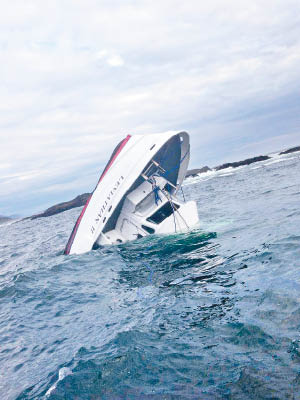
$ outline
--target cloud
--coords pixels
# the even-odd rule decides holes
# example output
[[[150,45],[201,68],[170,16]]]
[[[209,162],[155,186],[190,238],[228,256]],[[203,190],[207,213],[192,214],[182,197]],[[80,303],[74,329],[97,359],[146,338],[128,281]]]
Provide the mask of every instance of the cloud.
[[[124,65],[124,61],[122,57],[119,55],[112,52],[110,52],[106,50],[102,50],[98,52],[97,51],[96,58],[98,60],[100,60],[100,62],[104,60],[109,66],[114,67],[119,67]]]
[[[282,137],[294,144],[299,125],[300,27],[298,21],[300,6],[298,1],[290,0],[241,2],[236,0],[214,0],[209,2],[169,0],[154,2],[149,0],[129,1],[89,0],[85,1],[57,0],[41,4],[38,0],[16,1],[7,3],[0,16],[0,45],[1,81],[0,102],[1,176],[0,196],[4,199],[0,205],[0,213],[10,202],[12,212],[16,212],[13,197],[18,189],[26,196],[27,212],[38,211],[38,199],[30,201],[33,192],[39,190],[40,204],[46,204],[49,191],[60,198],[93,189],[93,181],[105,163],[116,143],[127,134],[157,132],[167,130],[189,130],[193,144],[191,164],[196,166],[228,159],[241,152],[268,149],[280,142],[275,137]]]

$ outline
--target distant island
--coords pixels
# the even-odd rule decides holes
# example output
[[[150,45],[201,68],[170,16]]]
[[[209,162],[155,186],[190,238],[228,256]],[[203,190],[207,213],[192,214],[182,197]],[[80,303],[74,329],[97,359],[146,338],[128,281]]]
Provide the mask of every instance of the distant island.
[[[34,219],[42,217],[46,217],[60,213],[70,209],[83,206],[86,202],[88,198],[90,195],[90,193],[85,193],[80,195],[69,201],[57,204],[47,209],[43,212],[26,218],[27,219]]]
[[[190,177],[196,176],[201,173],[205,173],[212,170],[212,169],[207,166],[204,166],[204,167],[197,169],[192,169],[187,171],[185,177],[185,178]]]
[[[85,193],[80,195],[79,195],[73,199],[53,206],[44,211],[44,212],[27,217],[24,219],[34,219],[44,217],[46,217],[60,213],[73,208],[84,206],[91,193]],[[217,171],[231,167],[234,168],[241,166],[249,165],[256,162],[263,161],[273,158],[267,155],[266,155],[249,158],[241,161],[235,162],[230,162],[211,168],[207,166],[197,169],[192,169],[187,171],[185,178],[197,176],[198,174],[205,173],[209,171]],[[295,152],[300,151],[300,146],[290,148],[279,153],[280,155],[287,154]],[[12,218],[0,216],[0,223],[8,222]]]
[[[280,155],[287,154],[295,152],[300,151],[300,146],[295,146],[297,147],[290,148],[286,150],[279,153]]]
[[[1,215],[0,216],[0,225],[6,223],[13,220],[11,219],[13,218],[5,216]]]
[[[206,172],[215,170],[216,171],[224,169],[229,168],[229,167],[236,168],[240,166],[248,165],[256,162],[263,161],[270,159],[272,157],[266,156],[257,156],[252,158],[246,159],[242,161],[227,163],[217,166],[213,168],[212,169],[207,166],[203,167],[199,169],[192,169],[187,171],[185,178],[190,177],[194,177],[201,173],[205,173]]]

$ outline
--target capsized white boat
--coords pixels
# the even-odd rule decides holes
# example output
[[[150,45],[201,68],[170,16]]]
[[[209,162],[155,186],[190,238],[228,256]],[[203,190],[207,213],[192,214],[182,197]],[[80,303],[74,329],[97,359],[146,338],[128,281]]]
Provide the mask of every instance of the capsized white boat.
[[[198,216],[197,207],[194,201],[183,202],[176,197],[186,173],[189,161],[190,153],[189,135],[185,132],[171,133],[128,136],[120,142],[113,152],[92,194],[85,205],[74,227],[65,249],[65,254],[80,254],[102,245],[109,244],[118,244],[123,242],[140,238],[153,233],[159,234],[185,231],[198,224]]]

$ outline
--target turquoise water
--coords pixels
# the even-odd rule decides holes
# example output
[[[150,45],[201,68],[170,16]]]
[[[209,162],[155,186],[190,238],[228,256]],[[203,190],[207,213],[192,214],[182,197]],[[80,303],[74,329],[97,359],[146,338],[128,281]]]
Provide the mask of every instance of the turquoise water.
[[[189,233],[166,236],[153,236],[118,246],[107,247],[76,256],[64,256],[63,250],[80,209],[74,209],[52,217],[0,226],[0,399],[115,399],[300,399],[300,152],[235,169],[204,174],[199,178],[187,180],[184,187],[186,197],[196,199],[201,221],[199,228]]]

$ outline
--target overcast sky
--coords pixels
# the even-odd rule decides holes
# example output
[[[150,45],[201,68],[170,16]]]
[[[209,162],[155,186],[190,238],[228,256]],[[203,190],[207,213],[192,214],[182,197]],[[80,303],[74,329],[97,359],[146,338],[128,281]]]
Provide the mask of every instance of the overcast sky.
[[[227,0],[202,2],[198,0],[138,0],[134,1],[118,0],[25,0],[2,1],[0,19],[0,67],[1,79],[0,102],[0,133],[1,147],[0,170],[0,214],[18,214],[25,215],[42,210],[55,203],[70,199],[78,194],[93,190],[102,169],[118,141],[128,134],[135,134],[187,130],[191,136],[191,167],[212,166],[225,161],[232,161],[300,144],[300,0]]]

